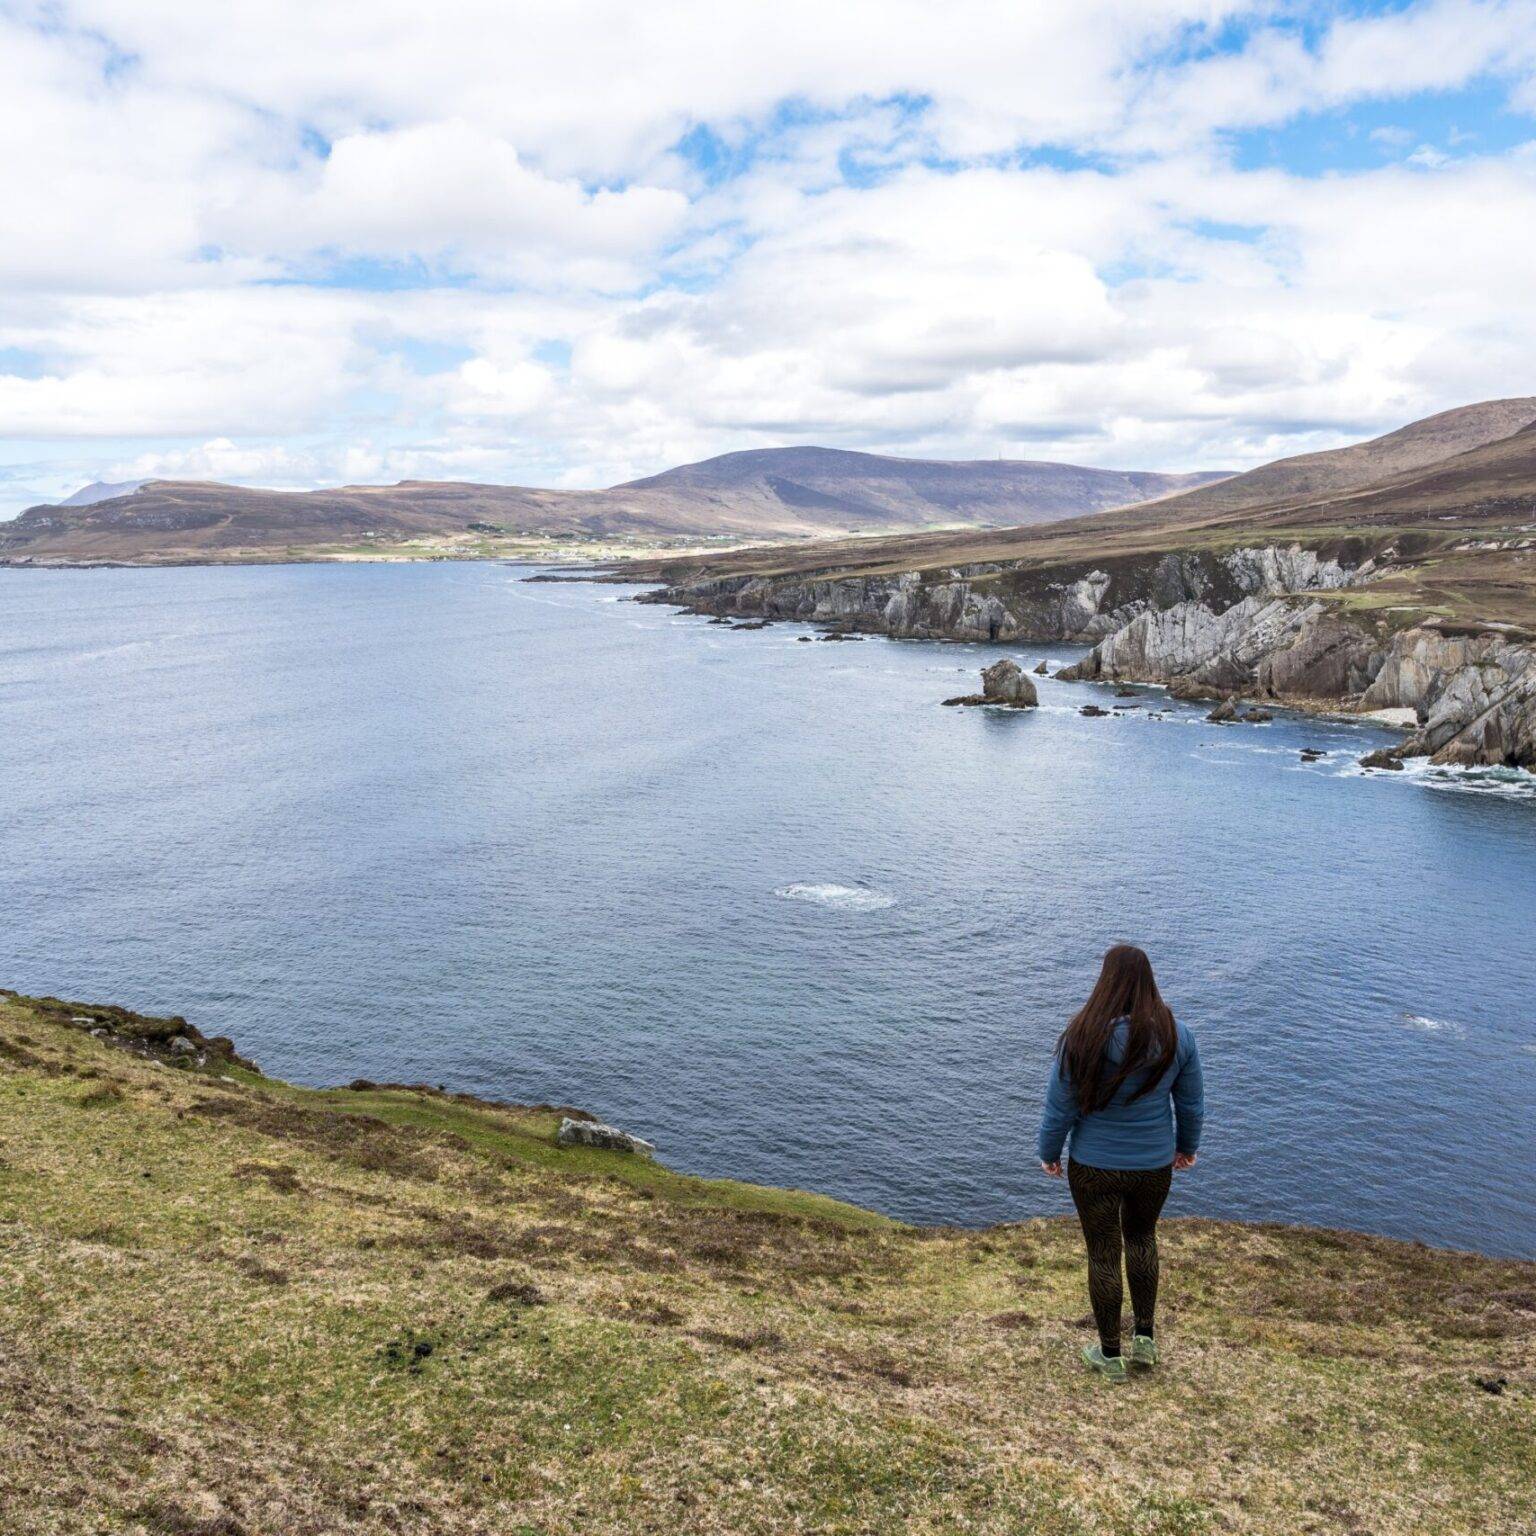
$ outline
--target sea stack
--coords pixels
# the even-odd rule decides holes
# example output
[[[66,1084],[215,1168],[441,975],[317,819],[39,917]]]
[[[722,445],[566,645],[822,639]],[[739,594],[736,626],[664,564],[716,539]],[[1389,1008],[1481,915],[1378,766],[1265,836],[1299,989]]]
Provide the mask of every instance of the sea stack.
[[[977,694],[963,695],[944,700],[944,705],[990,705],[1014,708],[1028,708],[1038,705],[1038,695],[1033,683],[1018,664],[1011,659],[1003,658],[981,671],[983,691]]]
[[[1004,657],[982,671],[983,695],[987,702],[1018,708],[1032,707],[1038,705],[1038,695],[1034,684],[1015,661]]]

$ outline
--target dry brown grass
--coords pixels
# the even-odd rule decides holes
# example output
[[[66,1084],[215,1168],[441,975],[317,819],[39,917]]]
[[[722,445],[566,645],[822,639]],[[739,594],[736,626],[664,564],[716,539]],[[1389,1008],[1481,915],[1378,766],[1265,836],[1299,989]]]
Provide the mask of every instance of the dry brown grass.
[[[1170,1536],[1201,1532],[1528,1536],[1535,1518],[1536,1268],[1341,1233],[1191,1220],[1166,1228],[1166,1368],[1117,1392],[1082,1373],[1075,1352],[1088,1335],[1078,1237],[1066,1222],[1033,1222],[981,1232],[906,1229],[815,1197],[689,1180],[629,1158],[555,1146],[553,1115],[405,1090],[311,1093],[223,1066],[193,1072],[138,1058],[19,1000],[0,1002],[0,1533],[33,1536],[527,1533],[1061,1533]]]

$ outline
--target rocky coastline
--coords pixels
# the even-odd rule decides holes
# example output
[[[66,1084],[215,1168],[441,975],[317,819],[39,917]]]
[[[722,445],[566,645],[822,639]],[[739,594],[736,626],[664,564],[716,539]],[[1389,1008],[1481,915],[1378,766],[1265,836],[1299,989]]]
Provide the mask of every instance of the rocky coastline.
[[[1076,642],[1094,646],[1087,656],[1057,675],[1067,681],[1158,683],[1183,698],[1242,698],[1327,713],[1412,712],[1413,726],[1391,753],[1395,758],[1426,757],[1438,765],[1536,768],[1536,638],[1511,626],[1447,621],[1430,613],[1374,604],[1360,590],[1391,575],[1393,551],[1342,540],[1335,548],[1265,545],[1132,556],[1068,567],[985,564],[872,576],[726,576],[671,584],[640,599],[731,618],[796,620],[893,637],[975,642]]]

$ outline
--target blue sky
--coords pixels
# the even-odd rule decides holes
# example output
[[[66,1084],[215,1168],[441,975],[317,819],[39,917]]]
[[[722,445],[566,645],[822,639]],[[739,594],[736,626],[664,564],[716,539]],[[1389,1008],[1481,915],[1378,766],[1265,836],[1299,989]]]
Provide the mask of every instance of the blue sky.
[[[712,453],[798,440],[942,457],[1016,455],[1143,468],[1235,467],[1338,443],[1474,398],[1535,392],[1536,0],[1378,5],[1226,5],[1221,0],[851,1],[542,5],[446,0],[430,16],[406,2],[237,5],[238,15],[154,0],[20,1],[0,11],[0,516],[98,479],[191,476],[290,486],[425,476],[575,485],[610,483]]]

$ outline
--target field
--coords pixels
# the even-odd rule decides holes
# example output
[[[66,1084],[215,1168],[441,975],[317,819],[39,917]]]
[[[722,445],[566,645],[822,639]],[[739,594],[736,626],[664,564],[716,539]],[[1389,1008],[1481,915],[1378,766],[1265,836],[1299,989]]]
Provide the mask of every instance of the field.
[[[1089,1334],[1078,1235],[1066,1219],[973,1231],[912,1229],[814,1195],[684,1178],[644,1159],[556,1146],[557,1109],[497,1107],[418,1088],[300,1089],[262,1077],[201,1039],[176,1046],[179,1024],[0,993],[0,1529],[10,1536],[98,1532],[303,1536],[307,1533],[950,1532],[1176,1536],[1196,1532],[1517,1533],[1536,1520],[1536,1268],[1337,1232],[1179,1220],[1165,1229],[1165,1366],[1118,1389],[1086,1375],[1075,1360]]]

